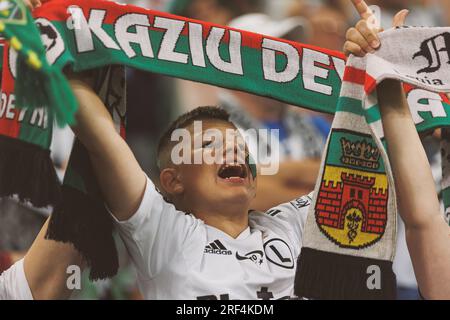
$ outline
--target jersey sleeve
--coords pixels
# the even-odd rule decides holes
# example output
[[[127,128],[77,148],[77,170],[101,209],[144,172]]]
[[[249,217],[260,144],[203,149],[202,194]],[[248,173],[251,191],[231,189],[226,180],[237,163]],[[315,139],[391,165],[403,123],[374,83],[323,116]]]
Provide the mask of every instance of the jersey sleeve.
[[[0,275],[0,300],[33,300],[32,294],[27,281],[26,278],[23,265],[23,259],[21,259],[8,269]]]
[[[163,197],[158,191],[152,181],[147,177],[146,189],[141,203],[137,211],[129,220],[123,221],[119,221],[112,215],[120,235],[141,277],[145,279],[151,279],[157,275],[179,252],[190,236],[194,234],[195,230],[201,223],[201,221],[183,212],[176,210],[173,205],[165,201]]]
[[[267,211],[266,214],[270,216],[283,226],[294,235],[295,241],[300,245],[301,245],[309,207],[311,205],[313,193],[308,194],[310,195],[306,195],[293,200],[275,207]]]

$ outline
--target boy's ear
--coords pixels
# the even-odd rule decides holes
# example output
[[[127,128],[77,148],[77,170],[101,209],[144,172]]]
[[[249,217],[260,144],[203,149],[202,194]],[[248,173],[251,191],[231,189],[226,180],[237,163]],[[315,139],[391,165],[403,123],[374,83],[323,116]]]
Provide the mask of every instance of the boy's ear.
[[[180,179],[179,178],[179,171],[175,168],[166,168],[161,171],[160,176],[160,180],[161,186],[165,193],[171,196],[176,195],[182,194],[184,191],[184,187]]]

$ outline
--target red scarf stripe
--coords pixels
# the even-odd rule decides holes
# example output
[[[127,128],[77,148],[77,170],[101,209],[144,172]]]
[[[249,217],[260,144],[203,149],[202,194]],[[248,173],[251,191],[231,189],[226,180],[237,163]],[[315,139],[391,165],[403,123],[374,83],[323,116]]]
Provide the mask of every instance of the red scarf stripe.
[[[363,70],[359,69],[349,66],[348,65],[345,69],[343,80],[344,81],[360,85],[364,85],[365,83],[366,72]]]
[[[20,128],[21,126],[18,120],[19,114],[19,109],[14,108],[14,119],[7,119],[6,114],[8,105],[8,101],[5,101],[2,99],[1,103],[4,110],[2,117],[0,119],[0,134],[14,138],[18,138],[20,133]],[[12,99],[12,96],[14,92],[14,79],[8,67],[4,67],[2,71],[2,98],[5,97],[8,99]],[[4,45],[3,66],[9,66],[9,46],[5,41]]]
[[[367,95],[371,93],[376,89],[377,83],[375,79],[373,77],[366,73],[365,81],[364,85],[364,89]]]

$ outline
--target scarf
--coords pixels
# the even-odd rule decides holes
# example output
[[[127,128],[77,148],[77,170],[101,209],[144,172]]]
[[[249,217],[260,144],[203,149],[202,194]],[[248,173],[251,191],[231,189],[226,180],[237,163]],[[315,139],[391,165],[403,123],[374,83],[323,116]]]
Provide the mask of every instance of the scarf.
[[[274,38],[128,5],[121,5],[113,2],[97,0],[55,0],[45,4],[33,12],[36,23],[40,30],[48,62],[60,70],[67,66],[75,72],[100,69],[102,74],[110,75],[114,72],[108,66],[126,66],[242,91],[273,98],[284,102],[322,112],[334,113],[338,99],[345,65],[343,54],[307,45]],[[55,206],[48,236],[52,239],[73,243],[86,258],[91,269],[91,278],[103,278],[113,275],[117,268],[117,259],[111,234],[111,219],[106,211],[85,150],[79,142],[75,142],[62,188],[62,201],[45,200]],[[33,139],[22,141],[19,135],[11,135],[9,129],[25,120],[11,102],[0,110],[0,133],[7,142],[1,144],[0,148],[7,159],[11,148],[29,149],[31,153],[47,151],[48,147],[38,142],[49,134],[50,126],[38,126],[41,118],[48,119],[56,113],[53,106],[37,109],[29,109],[32,115],[37,112],[31,125],[39,128]],[[126,114],[122,96],[123,84],[110,84],[114,77],[100,76],[99,87],[113,89],[109,97],[103,96],[103,100],[115,119],[117,130],[124,135]],[[449,121],[446,114],[439,123],[428,117],[424,120],[431,127],[438,127]],[[12,90],[2,90],[2,101],[14,101]],[[422,106],[419,102],[428,101],[427,91],[420,93],[415,105]],[[43,182],[28,175],[27,183],[40,187]],[[11,51],[5,46],[4,62],[10,61]],[[10,177],[22,168],[12,167],[16,170],[2,172]],[[10,86],[14,79],[10,78],[2,83],[3,88]],[[4,63],[5,69],[11,69],[10,63]],[[34,161],[28,161],[26,165],[35,166]],[[18,189],[16,193],[21,194],[24,190]],[[6,183],[2,188],[9,188]]]
[[[0,32],[3,36],[2,45],[5,40],[11,45],[10,58],[6,55],[2,55],[3,65],[13,68],[3,68],[2,79],[2,92],[4,98],[0,112],[2,116],[0,120],[0,144],[5,145],[0,156],[0,196],[10,196],[17,193],[22,201],[30,201],[38,207],[44,206],[57,202],[60,196],[57,180],[49,155],[48,149],[51,141],[51,129],[47,125],[55,116],[59,123],[72,122],[70,115],[74,112],[76,106],[74,97],[67,81],[59,69],[49,65],[45,56],[45,49],[40,40],[39,33],[30,14],[21,1],[0,1]],[[17,116],[20,121],[9,121],[14,115],[12,110],[16,104],[26,107]],[[52,108],[55,112],[51,114],[47,113],[44,108],[36,109],[45,106]],[[13,79],[17,74],[18,86],[14,85]],[[17,99],[9,95],[15,90],[17,94]],[[39,184],[28,183],[30,179],[39,181]],[[62,108],[60,101],[68,102]]]
[[[411,112],[419,129],[426,131],[437,125],[448,125],[446,115],[449,105],[441,103],[442,96],[437,92],[448,92],[450,88],[450,76],[448,69],[450,46],[446,50],[447,60],[442,52],[442,41],[447,37],[449,29],[439,28],[402,28],[386,31],[380,35],[383,44],[380,50],[363,58],[352,57],[348,59],[335,117],[315,189],[315,193],[308,215],[305,229],[304,246],[298,259],[298,270],[296,278],[296,294],[303,297],[326,299],[394,299],[396,291],[395,275],[392,270],[396,237],[397,204],[393,176],[388,157],[376,91],[376,84],[387,78],[398,79],[407,84],[405,90],[410,100],[417,99],[418,108]]]

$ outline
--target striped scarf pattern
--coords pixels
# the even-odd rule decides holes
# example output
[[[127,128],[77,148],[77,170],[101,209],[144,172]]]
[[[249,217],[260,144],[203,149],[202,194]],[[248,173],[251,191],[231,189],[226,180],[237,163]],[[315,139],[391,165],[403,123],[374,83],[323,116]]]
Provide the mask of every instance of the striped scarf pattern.
[[[396,290],[395,275],[392,270],[392,262],[395,255],[397,206],[394,180],[387,153],[376,89],[376,85],[385,79],[398,79],[405,83],[405,92],[411,100],[416,94],[427,95],[428,101],[419,101],[415,108],[421,103],[436,108],[442,108],[442,112],[450,107],[441,93],[450,91],[450,76],[447,63],[435,68],[429,51],[437,39],[450,29],[430,28],[398,28],[381,33],[382,49],[364,58],[352,57],[347,61],[344,77],[335,117],[322,162],[313,200],[308,215],[302,251],[298,261],[298,271],[296,279],[296,294],[303,297],[325,299],[394,299]],[[417,109],[412,109],[413,117],[419,129],[426,131],[434,126],[424,122]],[[368,279],[371,271],[380,274],[380,282],[372,287]],[[448,120],[436,117],[436,122],[444,121],[440,125],[449,124]],[[422,108],[433,114],[440,110]],[[429,65],[433,69],[424,71]],[[439,55],[433,57],[442,59]]]

